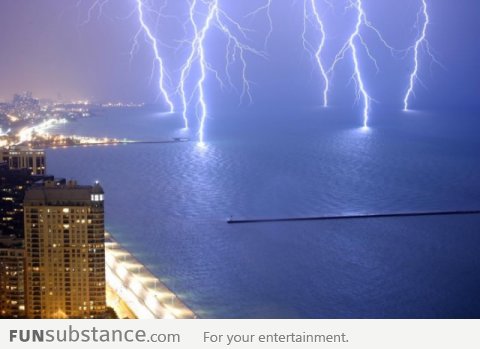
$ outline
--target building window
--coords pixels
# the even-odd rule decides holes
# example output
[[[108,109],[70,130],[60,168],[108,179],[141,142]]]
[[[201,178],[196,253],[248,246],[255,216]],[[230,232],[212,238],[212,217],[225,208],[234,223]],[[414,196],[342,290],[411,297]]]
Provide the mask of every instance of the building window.
[[[102,194],[92,194],[91,196],[91,200],[95,202],[99,202],[104,200],[104,195]]]

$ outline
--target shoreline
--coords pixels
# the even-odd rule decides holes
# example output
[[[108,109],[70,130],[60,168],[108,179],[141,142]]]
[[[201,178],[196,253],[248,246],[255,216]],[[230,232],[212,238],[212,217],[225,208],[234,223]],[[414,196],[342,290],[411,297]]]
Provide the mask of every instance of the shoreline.
[[[129,311],[138,319],[195,319],[199,317],[172,291],[142,264],[129,252],[125,249],[112,237],[110,233],[105,232],[105,243],[106,279],[107,287],[111,289],[116,297],[122,301],[117,303],[123,307],[127,306]]]
[[[112,146],[132,145],[141,144],[169,144],[184,143],[191,142],[191,140],[167,140],[163,141],[122,141],[107,143],[91,143],[81,144],[59,145],[42,145],[34,146],[34,148],[51,149],[56,149],[84,147],[89,147]]]

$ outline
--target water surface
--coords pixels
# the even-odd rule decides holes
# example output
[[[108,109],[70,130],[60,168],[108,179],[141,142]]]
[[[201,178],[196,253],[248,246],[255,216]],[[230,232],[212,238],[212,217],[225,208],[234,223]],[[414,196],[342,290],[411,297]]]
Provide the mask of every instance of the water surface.
[[[227,225],[226,220],[230,215],[239,218],[277,217],[426,210],[480,209],[480,120],[475,116],[455,111],[403,113],[376,110],[369,130],[363,130],[355,112],[350,109],[309,110],[305,108],[271,116],[267,110],[255,114],[245,111],[211,117],[206,127],[207,147],[198,147],[196,143],[148,144],[59,149],[48,151],[48,171],[60,177],[75,178],[84,183],[100,180],[106,191],[106,226],[121,243],[142,261],[202,317],[241,318],[432,318],[480,317],[480,216],[398,218],[339,221]],[[178,136],[196,137],[195,132],[181,132],[181,117],[158,113],[149,108],[136,109],[114,109],[92,118],[77,121],[56,129],[65,133],[146,140],[163,140]]]

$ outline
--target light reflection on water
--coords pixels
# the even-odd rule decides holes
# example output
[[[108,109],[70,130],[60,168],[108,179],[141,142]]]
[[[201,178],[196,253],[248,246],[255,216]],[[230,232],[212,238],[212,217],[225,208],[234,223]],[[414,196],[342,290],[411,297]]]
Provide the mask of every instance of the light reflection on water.
[[[357,120],[329,109],[328,115],[293,114],[290,118],[263,118],[256,116],[229,116],[209,123],[206,146],[200,148],[195,142],[183,143],[50,150],[48,154],[49,171],[59,176],[74,177],[85,183],[99,179],[106,190],[107,229],[202,316],[209,317],[480,317],[480,305],[476,300],[480,290],[479,217],[415,218],[246,225],[237,226],[225,224],[229,216],[248,218],[447,209],[475,209],[480,207],[479,123],[466,117],[463,123],[449,124],[448,116],[423,113],[401,114],[387,113],[372,119],[373,126],[366,130],[360,129]],[[70,133],[152,140],[183,136],[176,117],[129,110],[80,121],[65,126]],[[195,138],[192,130],[187,137]]]

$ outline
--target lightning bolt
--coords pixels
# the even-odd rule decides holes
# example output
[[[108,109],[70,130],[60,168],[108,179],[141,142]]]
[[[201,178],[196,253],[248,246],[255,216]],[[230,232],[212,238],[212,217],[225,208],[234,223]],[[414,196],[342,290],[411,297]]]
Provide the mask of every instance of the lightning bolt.
[[[323,51],[325,47],[326,35],[325,27],[319,12],[316,0],[304,0],[304,26],[302,36],[304,49],[306,50],[314,56],[324,82],[323,97],[323,106],[328,107],[328,98],[330,83],[328,75],[322,59]],[[312,21],[312,16],[316,28],[320,31],[321,37],[319,45],[315,48],[307,38],[307,31],[308,23]],[[328,1],[327,4],[332,5]],[[310,15],[309,9],[312,11]]]
[[[233,89],[237,90],[232,78],[233,68],[238,66],[240,71],[240,101],[248,100],[252,104],[251,83],[248,77],[248,54],[266,58],[265,51],[273,31],[273,22],[271,14],[272,0],[265,0],[264,4],[244,16],[249,17],[265,12],[268,31],[265,38],[263,51],[258,50],[247,44],[249,29],[245,28],[225,11],[219,0],[187,0],[189,8],[187,22],[183,27],[188,34],[187,26],[191,26],[192,38],[181,42],[182,46],[187,43],[189,52],[182,67],[177,92],[181,98],[183,120],[185,128],[189,127],[190,116],[194,115],[199,122],[198,137],[200,145],[204,144],[204,132],[209,113],[205,85],[209,72],[219,82],[221,89],[227,85]],[[335,56],[332,65],[327,69],[324,58],[327,40],[327,35],[318,0],[303,0],[303,47],[314,59],[323,81],[322,100],[324,107],[328,107],[332,76],[338,64],[350,55],[353,66],[351,81],[355,83],[356,101],[363,101],[362,115],[364,128],[368,127],[373,99],[368,91],[360,58],[363,53],[379,72],[380,68],[370,48],[362,35],[365,30],[373,31],[378,39],[394,56],[401,52],[406,55],[413,50],[413,68],[409,78],[409,84],[404,99],[404,111],[409,110],[410,99],[415,95],[415,83],[422,83],[418,76],[420,67],[420,50],[424,49],[434,62],[438,63],[431,51],[427,36],[427,32],[430,22],[427,0],[421,0],[421,7],[417,15],[418,37],[412,46],[404,50],[400,51],[389,45],[380,32],[368,19],[362,0],[347,0],[348,5],[345,10],[356,10],[356,20],[354,28],[347,40]],[[158,72],[158,85],[160,92],[171,113],[175,111],[175,107],[165,81],[172,82],[165,66],[160,47],[165,46],[156,35],[157,29],[148,24],[146,17],[147,13],[156,13],[157,20],[166,16],[161,11],[168,5],[166,0],[159,12],[149,6],[148,0],[134,0],[136,5],[131,15],[137,14],[140,25],[133,39],[133,45],[130,52],[131,59],[139,47],[139,38],[143,34],[154,55],[151,78]],[[212,30],[218,30],[225,37],[225,67],[221,70],[215,68],[213,63],[208,61],[206,53],[214,48],[208,47],[206,41]],[[88,11],[85,23],[90,21],[96,10],[99,18],[102,14],[103,9],[109,0],[94,0]],[[310,37],[309,27],[319,34],[315,43]],[[321,0],[333,9],[333,3],[329,0]],[[81,4],[82,0],[78,0],[77,7]]]
[[[371,52],[361,34],[362,26],[374,32],[380,41],[390,52],[393,56],[400,51],[387,43],[380,32],[368,19],[364,9],[362,0],[349,0],[349,5],[346,9],[353,8],[357,13],[356,22],[354,30],[344,45],[336,56],[332,65],[327,72],[329,74],[333,73],[337,64],[344,59],[347,52],[350,50],[354,69],[352,79],[355,83],[357,92],[357,100],[363,99],[363,109],[362,113],[363,119],[363,127],[367,129],[370,116],[371,103],[375,100],[370,95],[366,87],[362,71],[360,66],[359,53],[360,48],[363,48],[367,56],[373,63],[378,73],[379,67],[377,61]]]
[[[103,9],[105,5],[110,1],[108,0],[95,0],[89,8],[87,12],[87,16],[85,20],[79,26],[83,26],[87,24],[91,21],[93,14],[93,13],[98,7],[98,12],[97,19],[101,18],[103,14]],[[76,5],[78,9],[82,4],[82,0],[79,0]]]
[[[423,47],[432,60],[438,63],[431,51],[429,43],[427,39],[427,31],[430,23],[430,19],[428,9],[427,0],[421,0],[422,2],[421,8],[417,16],[417,27],[419,27],[420,17],[423,17],[424,19],[419,35],[415,43],[409,50],[413,50],[414,62],[413,69],[410,75],[409,82],[409,86],[404,99],[404,111],[409,111],[410,101],[411,97],[415,95],[415,91],[414,90],[416,81],[420,81],[418,77],[420,62],[419,63],[420,49]]]
[[[349,46],[352,52],[352,57],[354,65],[354,76],[358,85],[359,92],[362,94],[364,102],[363,119],[364,117],[364,128],[368,127],[371,98],[366,89],[365,86],[361,71],[359,66],[359,62],[357,48],[355,44],[355,39],[359,38],[363,43],[360,34],[360,28],[364,20],[365,14],[362,5],[361,0],[357,0],[356,7],[358,12],[357,23],[354,31],[349,40]]]
[[[139,44],[138,39],[142,32],[145,34],[146,40],[152,48],[154,55],[154,62],[152,68],[151,80],[152,79],[155,71],[156,65],[158,66],[158,84],[160,93],[168,107],[170,113],[174,113],[174,105],[166,87],[165,80],[169,77],[165,68],[164,61],[160,53],[159,45],[160,43],[153,31],[147,23],[145,16],[145,11],[154,12],[159,17],[166,17],[161,14],[161,11],[168,5],[166,0],[158,12],[147,6],[144,0],[135,0],[135,7],[127,18],[135,14],[137,14],[140,26],[133,38],[133,44],[130,53],[130,61],[132,61],[134,55],[138,48]],[[81,25],[82,26],[90,22],[95,11],[99,11],[97,16],[98,20],[103,14],[103,9],[110,0],[95,0],[88,8],[87,16]],[[76,4],[77,8],[81,6],[83,0],[79,0]]]
[[[141,27],[151,45],[154,54],[155,60],[158,66],[159,75],[158,80],[158,84],[160,92],[165,102],[168,106],[170,114],[174,112],[174,105],[165,86],[165,79],[167,75],[164,65],[164,61],[159,51],[158,45],[158,41],[150,28],[145,21],[144,6],[143,0],[136,0],[137,5],[138,17]],[[136,46],[136,40],[134,44]],[[187,127],[189,125],[184,125]]]
[[[200,119],[202,123],[200,127],[202,130],[204,127],[204,121],[207,115],[207,106],[205,100],[204,83],[206,76],[207,63],[205,57],[204,43],[207,31],[210,27],[215,14],[215,10],[219,4],[213,3],[210,4],[208,14],[204,24],[200,31],[195,18],[195,12],[198,2],[197,0],[193,0],[190,4],[189,13],[189,19],[194,31],[194,38],[191,43],[191,48],[190,53],[184,65],[181,70],[180,84],[179,88],[182,101],[183,110],[182,115],[187,126],[188,124],[188,107],[189,101],[187,100],[186,87],[185,87],[188,77],[195,62],[198,61],[200,67],[201,75],[196,84],[196,89],[199,95],[197,107],[199,105],[201,109],[200,114]],[[199,134],[199,142],[203,145],[203,132]]]
[[[264,43],[264,49],[266,50],[269,41],[273,33],[273,21],[271,13],[272,1],[273,0],[267,0],[267,2],[262,6],[249,13],[246,17],[253,17],[257,15],[259,13],[263,11],[266,13],[267,20],[268,24],[268,30]]]
[[[205,83],[208,71],[212,73],[223,88],[224,83],[220,76],[220,73],[207,61],[205,41],[208,33],[214,28],[218,29],[225,37],[227,41],[226,45],[225,62],[225,76],[230,86],[234,88],[230,73],[231,67],[234,63],[238,61],[241,67],[241,72],[242,90],[240,99],[248,98],[252,103],[251,84],[247,76],[247,70],[248,66],[247,61],[246,54],[249,53],[265,57],[264,53],[257,50],[242,42],[242,40],[247,38],[246,32],[247,30],[225,12],[219,5],[219,0],[193,0],[190,2],[189,15],[189,22],[193,30],[193,38],[190,44],[190,53],[185,63],[182,68],[178,90],[182,100],[183,112],[183,117],[188,123],[189,109],[190,103],[196,92],[197,98],[194,109],[196,117],[199,121],[198,142],[200,146],[204,146],[204,134],[206,122],[208,115],[207,101],[205,95]],[[200,72],[196,79],[191,97],[187,95],[187,83],[191,76],[192,70],[194,66],[198,66]],[[198,7],[202,5],[207,5],[207,14],[203,24],[200,25],[196,15],[199,11]],[[240,37],[235,34],[234,30],[239,33]],[[269,6],[270,0],[267,5]]]

